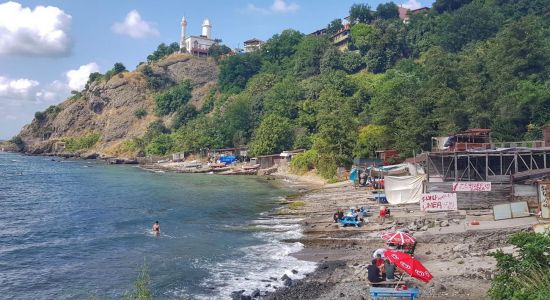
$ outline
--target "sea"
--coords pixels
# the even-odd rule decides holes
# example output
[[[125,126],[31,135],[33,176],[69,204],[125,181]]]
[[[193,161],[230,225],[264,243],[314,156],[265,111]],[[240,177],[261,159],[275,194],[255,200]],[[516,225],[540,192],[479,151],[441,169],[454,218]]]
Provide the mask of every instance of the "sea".
[[[282,284],[279,279],[284,273],[296,280],[317,267],[312,262],[300,261],[290,255],[303,249],[302,243],[284,241],[298,238],[302,235],[298,220],[273,217],[271,213],[279,206],[279,200],[293,191],[274,187],[264,179],[246,176],[224,176],[205,174],[180,174],[145,171],[136,166],[109,165],[103,162],[65,159],[0,152],[0,299],[119,299],[132,291],[139,272],[144,269],[149,276],[152,295],[156,299],[229,299],[232,291],[244,290],[248,293],[257,288],[266,292]],[[158,220],[162,229],[159,237],[151,233],[151,225]]]

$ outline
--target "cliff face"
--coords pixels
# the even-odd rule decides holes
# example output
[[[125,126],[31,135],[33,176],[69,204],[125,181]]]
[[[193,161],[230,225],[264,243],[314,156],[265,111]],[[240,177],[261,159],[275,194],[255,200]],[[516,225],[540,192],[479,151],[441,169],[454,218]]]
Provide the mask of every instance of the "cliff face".
[[[111,150],[123,141],[142,136],[151,122],[157,119],[154,112],[154,96],[156,92],[149,89],[145,78],[141,72],[144,66],[140,66],[136,71],[123,73],[115,75],[107,81],[101,80],[94,82],[79,95],[75,95],[56,106],[36,115],[32,122],[24,127],[19,135],[24,143],[23,151],[34,154],[53,153],[58,154],[71,152],[64,147],[64,142],[68,139],[77,139],[92,135],[98,137],[97,141],[92,147],[78,152],[88,155],[93,154],[109,156],[113,155]],[[190,102],[200,110],[202,99],[217,80],[218,72],[215,63],[208,60],[196,58],[185,54],[174,54],[164,59],[151,65],[154,75],[176,83],[185,80],[190,80],[193,84],[193,96]],[[137,110],[145,110],[146,115],[139,118],[135,115]],[[163,118],[169,123],[170,116]]]

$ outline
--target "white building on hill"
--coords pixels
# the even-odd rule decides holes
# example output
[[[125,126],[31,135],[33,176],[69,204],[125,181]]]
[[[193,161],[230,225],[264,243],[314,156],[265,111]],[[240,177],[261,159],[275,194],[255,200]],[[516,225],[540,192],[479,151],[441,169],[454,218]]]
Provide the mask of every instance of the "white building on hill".
[[[187,36],[186,33],[187,22],[185,16],[183,16],[181,23],[180,51],[181,52],[185,51],[197,56],[207,56],[209,48],[217,42],[211,37],[211,31],[212,27],[208,19],[204,19],[202,26],[202,34],[199,36],[192,36],[194,35]]]

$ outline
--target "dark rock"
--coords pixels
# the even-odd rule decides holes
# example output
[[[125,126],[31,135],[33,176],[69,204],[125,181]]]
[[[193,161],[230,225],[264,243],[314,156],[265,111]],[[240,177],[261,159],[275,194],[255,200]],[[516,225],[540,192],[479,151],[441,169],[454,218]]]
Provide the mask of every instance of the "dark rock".
[[[241,291],[233,291],[230,296],[232,300],[240,300],[241,298],[241,296],[244,292],[244,290],[239,290]]]
[[[280,277],[281,281],[286,281],[287,279],[291,279],[290,278],[287,274],[284,274],[281,278]]]
[[[240,298],[240,300],[252,300],[252,297],[249,295],[241,295]]]
[[[345,294],[344,293],[340,293],[339,296],[340,297],[345,297]]]
[[[271,279],[273,281],[277,281],[279,280],[275,277],[271,277],[268,279]]]
[[[250,294],[251,298],[255,298],[260,296],[260,291],[259,289],[255,289],[251,294],[251,296]]]
[[[288,287],[292,286],[293,282],[292,279],[288,278],[285,280],[284,280],[283,284],[285,285],[283,286],[288,286]]]
[[[293,269],[293,270],[290,271],[294,274],[297,274],[298,272],[298,271]]]

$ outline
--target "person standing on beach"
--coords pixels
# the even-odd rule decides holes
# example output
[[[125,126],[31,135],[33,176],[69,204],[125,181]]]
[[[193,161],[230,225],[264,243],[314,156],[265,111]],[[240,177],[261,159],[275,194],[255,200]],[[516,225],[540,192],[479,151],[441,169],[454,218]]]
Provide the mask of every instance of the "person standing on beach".
[[[160,234],[160,228],[159,221],[157,221],[153,224],[152,229],[153,233],[158,234],[156,235]]]

